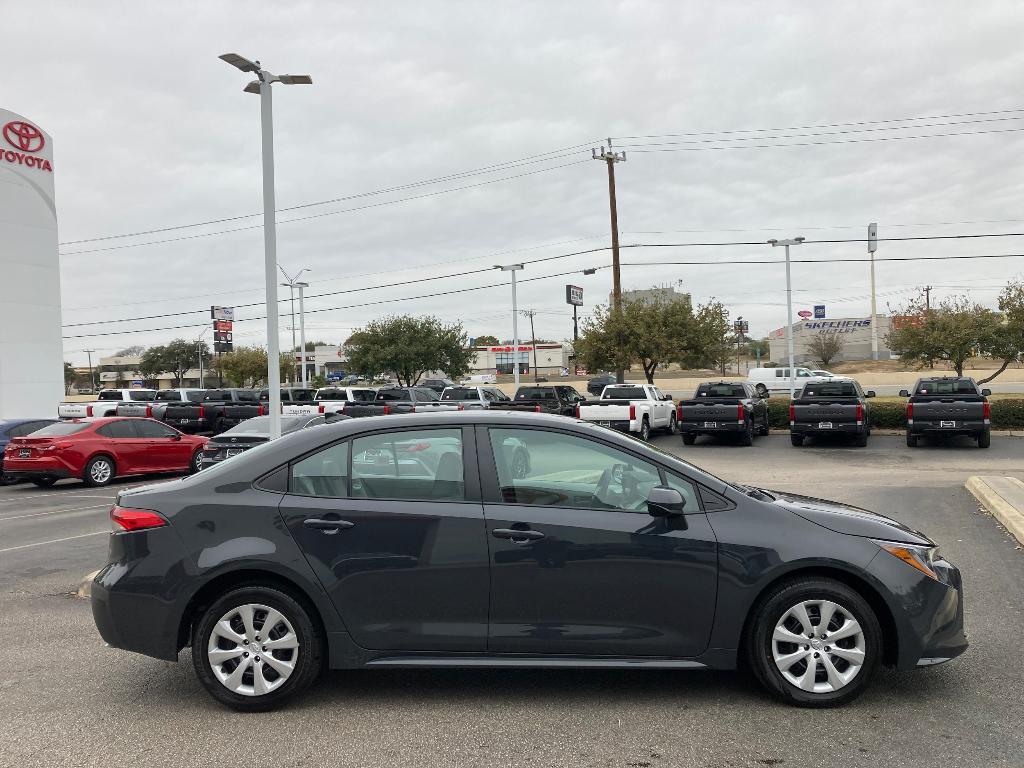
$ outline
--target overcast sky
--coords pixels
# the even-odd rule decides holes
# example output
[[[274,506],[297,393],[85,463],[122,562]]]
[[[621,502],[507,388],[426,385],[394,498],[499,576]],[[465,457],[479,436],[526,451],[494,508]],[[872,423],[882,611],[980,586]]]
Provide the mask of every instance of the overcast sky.
[[[279,262],[291,271],[309,267],[310,294],[369,288],[307,301],[307,336],[337,343],[365,321],[392,312],[428,313],[463,322],[470,335],[512,336],[508,285],[429,298],[415,296],[508,282],[491,271],[397,287],[393,283],[608,245],[606,167],[588,158],[603,137],[671,136],[614,139],[629,158],[617,167],[620,230],[624,244],[752,241],[803,235],[809,240],[863,238],[869,221],[879,221],[881,237],[1022,231],[1024,111],[948,118],[938,116],[1024,109],[1024,9],[1016,2],[786,3],[577,2],[255,3],[57,3],[37,2],[32,25],[5,23],[0,33],[6,75],[0,105],[34,119],[53,135],[61,249],[65,336],[137,329],[124,335],[65,339],[66,358],[80,364],[88,347],[107,353],[127,345],[196,337],[202,329],[136,330],[208,323],[208,306],[258,303],[264,298],[262,230],[259,217],[85,244],[75,242],[261,212],[259,98],[241,92],[249,77],[216,59],[234,50],[279,73],[311,73],[314,86],[274,87],[278,209],[335,201],[279,214]],[[778,259],[768,246],[624,249],[622,261],[700,261],[704,265],[623,266],[624,289],[675,284],[701,302],[717,296],[760,337],[785,323],[784,269],[778,264],[728,265],[727,260]],[[898,306],[926,282],[938,297],[967,290],[979,301],[993,305],[1000,285],[1024,269],[1024,258],[878,264],[879,309]],[[611,290],[610,268],[584,278],[579,270],[611,263],[605,251],[527,265],[521,279],[573,271],[577,274],[521,283],[519,307],[536,309],[537,337],[571,338],[571,310],[563,301],[566,281],[584,286],[588,313]],[[863,317],[869,312],[867,263],[794,264],[795,310],[825,302],[830,317]],[[1024,252],[1020,237],[881,243],[881,258]],[[802,245],[792,256],[817,260],[866,257],[864,243]],[[263,310],[239,308],[236,343],[265,343]],[[378,195],[368,193],[503,164],[509,166]],[[190,311],[194,314],[108,325],[73,324]],[[977,135],[877,141],[883,138],[980,131]],[[812,128],[903,118],[936,119]]]

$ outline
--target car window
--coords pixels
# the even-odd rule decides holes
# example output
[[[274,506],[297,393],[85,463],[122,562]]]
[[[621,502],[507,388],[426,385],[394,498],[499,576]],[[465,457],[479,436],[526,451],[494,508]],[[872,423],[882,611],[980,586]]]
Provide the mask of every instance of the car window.
[[[358,402],[369,402],[375,399],[377,393],[375,390],[367,389],[358,389],[356,390],[352,390],[352,400]]]
[[[242,390],[237,392],[237,397],[240,402],[249,402],[254,403],[259,401],[259,394],[255,391]],[[230,395],[229,393],[226,399],[230,399]]]
[[[431,501],[460,501],[465,499],[465,487],[463,475],[463,449],[460,429],[438,429],[434,430],[397,430],[353,439],[352,447],[351,478],[351,496],[357,498],[397,499]]]
[[[739,384],[734,384],[723,383],[719,384],[704,384],[699,386],[696,394],[697,398],[707,397],[730,398],[736,397],[741,398],[745,396],[746,391],[743,385]]]
[[[11,427],[7,432],[8,437],[17,437],[26,436],[34,432],[50,422],[27,422]]]
[[[417,387],[415,390],[418,400],[438,401],[440,398],[439,394],[435,390],[424,387]]]
[[[638,400],[647,398],[643,388],[638,386],[622,386],[612,387],[610,386],[605,388],[602,394],[602,399],[615,399]]]
[[[796,377],[811,377],[812,375],[809,370],[800,368],[801,369],[796,369]]]
[[[654,465],[610,446],[583,437],[539,430],[493,428],[489,432],[497,470],[500,499],[504,503],[646,512],[646,501],[649,491],[660,483],[659,471]]]
[[[376,399],[380,401],[406,401],[412,399],[409,390],[399,389],[383,389],[377,392]]]
[[[807,384],[804,389],[803,397],[854,397],[858,394],[854,382],[850,381],[838,381],[821,382],[816,384]]]
[[[185,399],[189,402],[194,403],[198,403],[202,401],[204,397],[205,393],[202,391],[194,391],[186,393]]]
[[[137,432],[137,436],[143,438],[169,438],[178,436],[177,432],[155,421],[143,420],[139,420],[133,423]]]
[[[348,496],[348,472],[349,442],[336,443],[291,465],[289,489],[291,493],[308,496],[331,497],[336,498]]]
[[[697,492],[694,484],[688,480],[670,472],[666,472],[666,485],[671,488],[679,491],[684,501],[684,505],[683,509],[684,513],[694,513],[700,511],[700,507]]]
[[[153,391],[132,391],[128,393],[131,401],[143,401],[148,402],[155,401],[156,397],[156,393]]]
[[[932,380],[930,381],[920,381],[916,394],[977,394],[977,389],[971,380]]]
[[[137,437],[132,421],[126,420],[120,420],[101,425],[96,429],[97,433],[104,437],[114,439],[133,439]]]
[[[453,400],[460,400],[477,399],[477,392],[475,388],[459,387],[448,387],[443,392],[440,399],[446,401]]]
[[[162,390],[157,393],[155,400],[162,402],[178,402],[182,400],[182,394],[174,390]]]
[[[56,437],[69,435],[77,433],[87,429],[91,425],[87,422],[58,422],[44,427],[32,434],[36,437]]]

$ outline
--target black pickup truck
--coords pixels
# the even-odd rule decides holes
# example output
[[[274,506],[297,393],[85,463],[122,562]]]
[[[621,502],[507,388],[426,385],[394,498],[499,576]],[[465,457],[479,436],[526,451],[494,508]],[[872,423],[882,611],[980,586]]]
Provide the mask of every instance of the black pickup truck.
[[[965,377],[929,377],[918,380],[912,393],[901,389],[900,396],[909,398],[906,411],[907,421],[906,442],[908,447],[916,447],[920,437],[937,437],[948,438],[954,435],[967,435],[976,439],[979,448],[988,448],[990,444],[990,404],[986,398],[992,393],[989,389],[979,389],[973,378]]]
[[[193,434],[207,432],[216,435],[248,419],[265,413],[265,406],[259,403],[259,391],[248,389],[227,388],[208,390],[200,403],[187,402],[177,403],[169,403],[164,412],[163,422],[181,431]]]
[[[393,387],[380,389],[371,401],[346,405],[344,414],[352,418],[357,418],[392,414],[459,410],[458,403],[449,402],[441,402],[438,394],[433,389],[418,387]]]
[[[313,388],[288,387],[280,389],[281,405],[307,405],[313,403],[317,390]],[[269,402],[270,389],[263,389],[259,391],[259,400],[266,408]]]
[[[692,399],[678,402],[675,422],[685,445],[693,445],[697,437],[703,434],[712,435],[729,434],[738,436],[742,445],[752,446],[754,434],[768,435],[770,430],[768,407],[769,393],[759,394],[753,385],[745,382],[730,382],[720,381],[701,384],[695,391]]]
[[[511,401],[491,403],[490,410],[527,411],[560,415],[572,417],[576,415],[576,406],[584,401],[585,397],[576,391],[573,387],[564,385],[556,386],[520,386]]]
[[[801,446],[806,438],[827,435],[839,434],[853,437],[856,446],[865,447],[870,433],[870,408],[867,400],[876,396],[873,390],[864,391],[858,382],[851,379],[832,378],[827,380],[808,383],[789,406],[789,418],[791,442],[793,446]]]

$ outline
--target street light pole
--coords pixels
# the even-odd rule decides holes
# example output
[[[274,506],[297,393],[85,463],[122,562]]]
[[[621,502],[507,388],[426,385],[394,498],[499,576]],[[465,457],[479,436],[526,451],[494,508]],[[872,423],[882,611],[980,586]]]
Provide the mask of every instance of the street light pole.
[[[803,236],[790,239],[782,240],[769,240],[768,243],[773,247],[784,246],[785,250],[787,308],[787,324],[786,329],[789,375],[789,382],[790,400],[794,398],[795,388],[794,349],[792,310],[792,298],[791,275],[790,253],[789,249],[791,245],[800,245],[805,241]]]
[[[513,264],[509,265],[495,265],[494,268],[503,271],[511,272],[512,300],[513,342],[513,358],[514,384],[518,389],[520,382],[520,370],[518,357],[519,353],[519,341],[517,317],[518,313],[517,305],[516,284],[516,272],[524,268],[524,264]]]
[[[290,276],[279,263],[278,267],[287,281],[280,285],[290,287],[291,312],[292,349],[296,350],[295,303],[295,296],[294,291],[296,287],[302,286],[308,286],[308,283],[299,283],[298,279],[304,272],[311,271],[307,267],[298,271],[294,276]],[[304,340],[303,338],[302,364],[304,367]],[[293,377],[295,374],[295,366],[293,363]],[[301,377],[305,386],[305,375]],[[301,300],[300,302],[300,315],[301,313]],[[301,287],[300,288],[300,298],[301,296]]]
[[[304,318],[304,295],[303,290],[310,284],[303,282],[297,282],[296,286],[299,292],[299,309],[301,360],[302,371],[301,380],[302,385],[305,389],[308,383],[308,375],[306,361],[306,342]]]
[[[94,392],[98,389],[95,379],[94,374],[93,367],[91,359],[91,354],[97,350],[91,349],[84,350],[88,355],[89,366],[90,374],[90,385]]]
[[[203,364],[202,343],[202,339],[205,333],[209,331],[209,326],[202,331],[197,339],[197,348],[199,367],[198,365],[199,379],[199,387],[200,389],[204,388],[204,375]]]
[[[871,334],[872,360],[879,360],[879,346],[876,301],[875,258],[875,252],[877,248],[877,223],[870,223],[868,229],[868,247],[870,258],[870,280],[871,302]]]
[[[276,258],[276,235],[272,103],[272,84],[276,82],[288,85],[295,84],[312,84],[312,78],[307,75],[275,75],[263,69],[258,61],[251,61],[235,53],[220,55],[221,59],[242,71],[255,73],[257,80],[250,82],[243,90],[248,93],[260,94],[261,103],[261,128],[264,223],[265,271],[267,315],[267,378],[269,393],[269,439],[273,440],[281,436],[280,348],[278,313],[278,294],[275,274]]]

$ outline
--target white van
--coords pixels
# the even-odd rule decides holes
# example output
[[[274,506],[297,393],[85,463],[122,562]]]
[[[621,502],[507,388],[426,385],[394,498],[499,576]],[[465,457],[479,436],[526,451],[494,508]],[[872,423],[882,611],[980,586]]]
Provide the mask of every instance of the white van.
[[[491,384],[496,384],[498,381],[496,374],[484,374],[480,375],[474,375],[464,378],[460,383],[465,385],[476,386]]]
[[[748,373],[747,382],[753,385],[759,394],[767,392],[788,392],[789,386],[790,369],[786,367],[778,367],[774,368],[759,368],[751,369]],[[794,372],[794,386],[796,391],[802,390],[805,384],[824,380],[828,377],[816,376],[810,369],[803,367],[795,367]]]

